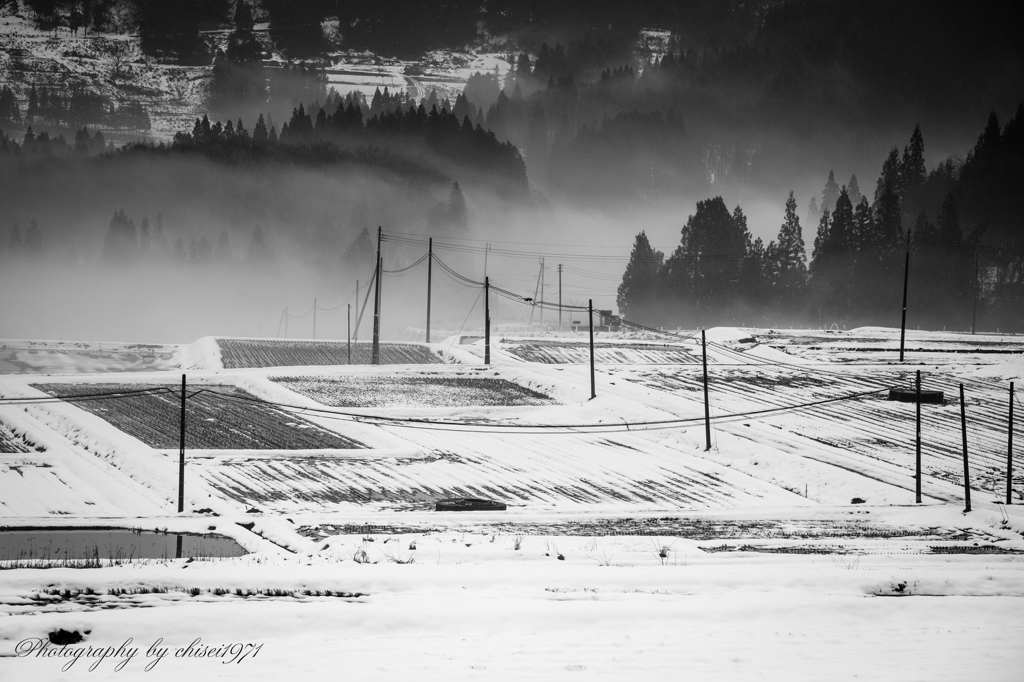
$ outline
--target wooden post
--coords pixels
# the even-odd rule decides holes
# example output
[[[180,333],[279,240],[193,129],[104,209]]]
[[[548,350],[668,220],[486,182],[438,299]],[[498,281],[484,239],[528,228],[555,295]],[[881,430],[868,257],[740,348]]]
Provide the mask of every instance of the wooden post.
[[[313,339],[316,340],[316,329],[317,307],[317,299],[318,298],[314,297],[313,316]]]
[[[351,364],[351,345],[352,341],[351,330],[351,321],[352,305],[348,303],[347,310],[347,356],[348,364]]]
[[[706,452],[712,448],[711,438],[710,417],[709,402],[708,379],[706,349],[706,337],[705,330],[701,330],[703,351],[702,355],[703,371],[703,385],[705,416],[706,444]]]
[[[377,260],[375,282],[375,295],[374,320],[372,346],[372,356],[371,363],[374,365],[380,365],[380,351],[379,342],[380,328],[381,282],[383,273],[381,252],[382,230],[381,226],[378,227],[377,248]]]
[[[360,315],[359,308],[359,292],[360,286],[358,278],[356,281],[356,291],[355,298],[356,314],[357,322],[355,332],[352,338],[357,341]]]
[[[184,478],[185,456],[186,413],[186,375],[182,374],[180,409],[180,419],[179,480],[178,503],[177,512],[182,513],[184,506]]]
[[[1012,487],[1013,463],[1012,459],[1013,453],[1014,404],[1014,382],[1010,382],[1009,399],[1008,438],[1007,465],[1006,498],[1006,505],[1012,504]]]
[[[965,512],[971,512],[970,481],[969,476],[968,453],[965,400],[963,384],[961,382],[960,389],[961,419],[964,472]]]
[[[916,420],[916,503],[922,503],[922,485],[921,462],[921,396],[920,392],[921,388],[921,374],[919,369],[916,373],[916,394],[915,398]]]
[[[907,233],[903,296],[900,347],[900,362],[904,362],[905,333],[906,327],[907,296],[910,254],[910,240],[911,232],[909,229]]]
[[[485,350],[484,365],[490,365],[491,359],[490,332],[489,301],[489,278],[485,277],[484,293],[485,295]]]
[[[594,348],[593,313],[593,306],[592,299],[588,299],[589,331],[590,357],[591,400],[596,398],[595,367]]]
[[[426,318],[426,334],[425,339],[426,343],[430,343],[431,299],[432,273],[432,238],[429,238],[428,243],[428,262],[427,293]]]
[[[562,276],[563,266],[560,262],[558,265],[558,297],[559,319],[559,331],[561,332],[563,328],[562,325]]]

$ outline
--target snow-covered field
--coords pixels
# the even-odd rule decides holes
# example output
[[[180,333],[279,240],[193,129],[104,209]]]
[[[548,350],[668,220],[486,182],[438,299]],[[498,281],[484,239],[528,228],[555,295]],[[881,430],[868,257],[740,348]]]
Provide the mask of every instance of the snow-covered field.
[[[291,676],[447,679],[595,678],[1016,680],[1024,663],[1024,457],[1014,456],[1013,505],[1004,506],[1009,385],[1024,374],[1024,338],[909,331],[907,363],[898,364],[898,329],[836,331],[721,329],[707,331],[712,448],[705,450],[701,349],[695,339],[598,333],[596,398],[591,400],[585,335],[496,335],[491,366],[483,366],[483,342],[419,344],[443,365],[326,365],[224,369],[221,342],[207,338],[183,347],[0,341],[0,397],[25,401],[0,403],[0,452],[0,490],[0,523],[7,528],[106,527],[226,534],[251,552],[238,558],[137,559],[97,568],[51,567],[0,557],[0,679],[228,678],[275,679]],[[192,441],[187,453],[184,514],[177,515],[178,451],[123,421],[128,408],[30,400],[138,386],[179,390],[182,372],[203,430],[223,428],[223,439]],[[361,447],[293,450],[269,443],[255,449],[241,396],[252,400],[251,419],[314,433],[325,429]],[[944,390],[947,404],[922,406],[923,503],[914,504],[914,405],[884,400],[890,387],[906,387],[917,369],[926,388]],[[505,501],[506,512],[434,513],[434,500],[457,495]],[[964,513],[959,384],[965,384],[973,511]],[[85,636],[82,642],[40,650],[32,644],[61,629]],[[1015,453],[1024,437],[1018,401]]]

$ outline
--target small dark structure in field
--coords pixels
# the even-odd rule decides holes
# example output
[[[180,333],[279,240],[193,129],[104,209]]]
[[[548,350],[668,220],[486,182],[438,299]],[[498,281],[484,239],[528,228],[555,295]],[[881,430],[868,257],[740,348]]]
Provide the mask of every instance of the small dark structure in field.
[[[917,400],[916,396],[917,394],[914,389],[898,388],[894,388],[889,391],[888,400],[892,401],[907,402],[913,403]],[[944,404],[944,395],[942,391],[930,390],[920,390],[920,404]]]
[[[490,500],[471,498],[451,498],[436,501],[435,511],[503,511],[507,509],[506,504]]]

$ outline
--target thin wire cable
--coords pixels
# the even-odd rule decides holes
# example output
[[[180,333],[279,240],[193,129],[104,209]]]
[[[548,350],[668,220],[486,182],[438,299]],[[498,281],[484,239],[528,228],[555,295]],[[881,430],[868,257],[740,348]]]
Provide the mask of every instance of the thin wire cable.
[[[498,426],[486,423],[444,420],[351,413],[327,408],[316,408],[269,401],[246,395],[224,393],[207,389],[200,390],[227,399],[263,404],[286,411],[347,418],[357,421],[366,421],[397,426],[440,427],[461,427],[465,430],[482,431],[492,428],[520,432],[525,429],[532,429],[540,433],[549,430],[575,430],[579,432],[590,430],[599,434],[609,429],[624,426],[616,423],[562,424],[505,424]],[[888,390],[888,387],[794,405],[775,405],[765,409],[722,415],[718,419],[742,418],[776,412],[784,412],[815,407],[830,403],[861,398]],[[631,430],[643,430],[637,427],[679,425],[702,421],[703,416],[625,423]]]

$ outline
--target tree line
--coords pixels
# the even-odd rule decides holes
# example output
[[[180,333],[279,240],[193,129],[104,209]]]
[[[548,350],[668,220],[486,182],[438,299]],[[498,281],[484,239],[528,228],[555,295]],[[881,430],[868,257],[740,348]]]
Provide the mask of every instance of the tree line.
[[[766,245],[750,236],[741,206],[730,212],[720,196],[700,201],[682,229],[680,243],[668,258],[652,246],[645,232],[638,233],[618,291],[617,303],[628,319],[653,326],[709,326],[715,324],[749,324],[759,326],[811,323],[825,326],[871,324],[894,326],[898,321],[906,256],[909,252],[909,308],[912,323],[931,327],[970,328],[974,319],[985,328],[1024,331],[1024,219],[1018,194],[1024,180],[1024,105],[1002,129],[994,112],[977,142],[964,160],[948,159],[927,172],[924,162],[924,139],[918,126],[901,154],[894,148],[883,163],[872,201],[861,193],[855,175],[847,185],[839,186],[830,172],[819,203],[813,198],[807,214],[817,222],[809,265],[796,200],[790,191],[777,238]]]

